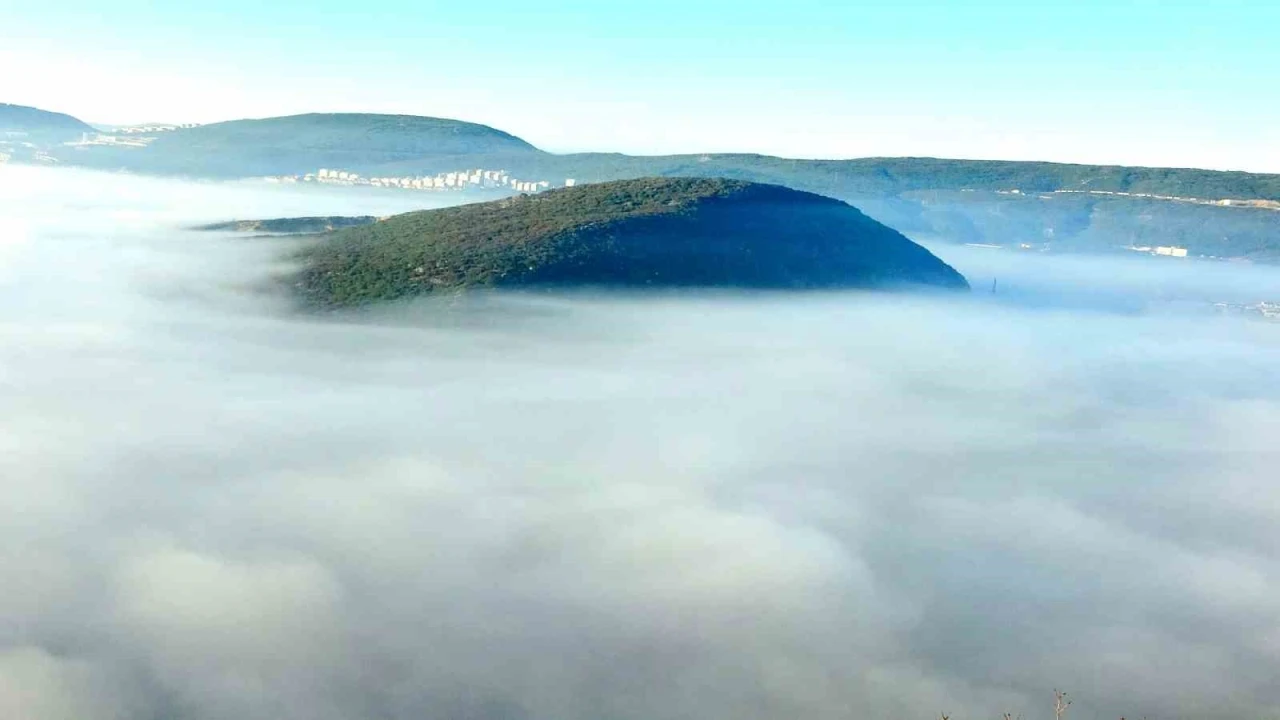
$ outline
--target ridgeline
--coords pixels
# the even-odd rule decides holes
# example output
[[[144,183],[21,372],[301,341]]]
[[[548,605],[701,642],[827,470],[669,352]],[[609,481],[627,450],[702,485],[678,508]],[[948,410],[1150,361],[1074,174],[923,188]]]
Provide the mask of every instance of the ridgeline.
[[[315,114],[226,122],[159,133],[134,146],[109,142],[78,146],[62,145],[89,127],[68,116],[15,106],[0,106],[0,114],[29,119],[33,112],[62,128],[45,135],[19,129],[19,121],[10,120],[19,139],[0,132],[0,152],[20,162],[44,162],[109,170],[203,178],[306,175],[324,167],[373,177],[413,177],[478,169],[503,170],[522,180],[545,180],[554,188],[570,177],[583,184],[649,177],[725,178],[783,186],[851,202],[876,219],[914,237],[1060,252],[1122,252],[1125,248],[1172,245],[1187,248],[1190,255],[1280,263],[1280,175],[1181,168],[1159,168],[923,158],[870,158],[847,160],[803,160],[744,154],[712,154],[645,157],[608,153],[552,154],[512,135],[483,125],[428,117],[366,114]],[[38,153],[22,144],[26,140],[42,144]]]
[[[9,133],[25,135],[40,140],[59,140],[77,138],[81,133],[94,131],[92,127],[76,118],[66,114],[47,111],[32,107],[0,103],[0,133]]]
[[[225,178],[312,172],[322,167],[365,168],[437,157],[457,158],[465,167],[475,163],[470,157],[538,152],[533,146],[509,134],[483,125],[447,119],[400,115],[358,114],[310,114],[272,118],[237,120],[163,132],[144,148],[97,147],[64,156],[65,161],[83,165],[151,173]]]

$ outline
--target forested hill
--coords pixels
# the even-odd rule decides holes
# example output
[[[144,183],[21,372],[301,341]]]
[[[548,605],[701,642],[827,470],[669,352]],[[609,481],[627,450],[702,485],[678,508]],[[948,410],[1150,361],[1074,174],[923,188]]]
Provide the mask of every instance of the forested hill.
[[[310,173],[324,166],[368,175],[401,176],[481,168],[509,170],[523,178],[593,182],[660,176],[726,177],[781,185],[840,198],[887,197],[918,190],[1011,190],[1038,192],[1072,190],[1122,192],[1196,198],[1280,200],[1280,175],[1186,169],[923,158],[871,158],[848,160],[808,160],[744,154],[637,156],[605,153],[557,154],[543,152],[524,140],[488,126],[448,119],[402,115],[316,113],[292,116],[230,121],[162,133],[146,148],[97,147],[57,151],[64,163],[148,173],[227,178]]]
[[[543,194],[407,214],[329,234],[304,253],[296,285],[312,305],[339,307],[476,287],[720,287],[788,289],[920,285],[952,289],[967,289],[965,278],[923,248],[843,202],[785,188],[729,180],[650,178],[555,190]]]
[[[572,177],[588,181],[648,175],[722,177],[780,185],[837,198],[852,203],[877,220],[913,237],[1069,252],[1116,252],[1132,246],[1182,246],[1195,256],[1280,262],[1280,175],[1201,170],[916,158],[876,158],[852,160],[791,160],[753,155],[712,155],[639,158],[619,155],[541,155],[510,159],[507,165],[526,177]]]
[[[487,126],[455,120],[403,115],[357,114],[308,114],[293,116],[228,121],[161,133],[146,148],[119,148],[103,147],[69,155],[66,159],[77,164],[160,174],[178,174],[197,177],[241,177],[305,173],[328,167],[359,171],[378,166],[407,162],[419,162],[442,156],[468,160],[463,167],[471,167],[478,156],[538,153],[532,145],[512,135]]]
[[[922,158],[873,158],[846,160],[804,160],[740,154],[637,156],[604,153],[552,154],[498,129],[472,123],[415,116],[354,114],[314,114],[254,120],[239,120],[157,134],[145,147],[106,143],[76,147],[54,144],[45,149],[60,164],[186,177],[231,178],[314,173],[322,167],[372,176],[405,178],[476,169],[504,170],[517,179],[561,185],[568,179],[590,183],[649,177],[716,177],[783,186],[851,202],[879,221],[915,237],[1071,251],[1117,251],[1126,247],[1178,245],[1195,255],[1280,261],[1280,175],[1188,169]],[[26,150],[1,147],[21,158]]]
[[[54,134],[72,137],[84,132],[93,132],[92,127],[76,118],[66,114],[47,111],[32,107],[0,103],[0,133]]]

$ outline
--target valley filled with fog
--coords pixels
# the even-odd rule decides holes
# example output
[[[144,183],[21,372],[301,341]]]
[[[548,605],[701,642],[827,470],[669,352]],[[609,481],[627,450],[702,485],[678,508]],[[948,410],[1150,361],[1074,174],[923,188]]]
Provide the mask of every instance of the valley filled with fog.
[[[275,286],[298,239],[187,231],[197,224],[239,218],[397,213],[425,206],[422,194],[178,181],[11,166],[0,167],[0,719],[219,719],[714,720],[1051,716],[1054,687],[1072,695],[1071,718],[1270,717],[1280,711],[1280,485],[1280,324],[1214,312],[1213,304],[1280,300],[1280,268],[1164,258],[1060,256],[932,243],[929,248],[971,280],[972,295],[822,294],[486,295],[347,314],[304,314]]]

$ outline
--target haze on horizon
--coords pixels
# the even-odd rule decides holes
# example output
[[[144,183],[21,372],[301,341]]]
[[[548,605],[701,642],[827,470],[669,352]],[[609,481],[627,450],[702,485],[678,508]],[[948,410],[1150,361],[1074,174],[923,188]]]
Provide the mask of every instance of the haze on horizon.
[[[535,3],[495,0],[479,4],[379,0],[354,7],[334,1],[266,3],[233,0],[210,7],[120,0],[105,14],[90,0],[69,0],[54,4],[6,2],[0,39],[0,101],[32,105],[101,123],[203,122],[319,111],[384,112],[448,117],[493,125],[553,151],[618,151],[632,153],[754,152],[794,157],[926,156],[1280,171],[1280,94],[1271,91],[1280,56],[1273,29],[1280,25],[1280,4],[1254,0],[1215,3],[1149,0],[1036,3],[918,0],[890,4],[809,0],[772,4],[660,0],[622,5],[581,0]]]

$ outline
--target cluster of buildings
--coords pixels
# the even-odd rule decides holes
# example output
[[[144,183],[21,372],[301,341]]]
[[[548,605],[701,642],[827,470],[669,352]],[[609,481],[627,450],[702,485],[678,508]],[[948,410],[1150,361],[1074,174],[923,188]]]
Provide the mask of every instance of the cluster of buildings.
[[[1051,200],[1056,195],[1072,194],[1155,200],[1223,207],[1264,209],[1280,211],[1280,201],[1259,199],[1205,199],[1194,197],[1171,196],[1148,193],[1134,193],[1118,191],[1094,190],[1076,190],[1061,189],[1040,193],[1033,193],[1043,200]],[[1031,196],[1018,188],[1008,190],[995,190],[996,195]],[[975,190],[966,188],[961,192],[975,192]]]
[[[1275,210],[1280,210],[1280,201],[1253,199],[1249,200],[1233,199],[1205,199],[1194,197],[1187,197],[1160,195],[1148,193],[1134,193],[1115,191],[1093,190],[1055,190],[1054,194],[1083,194],[1132,198],[1148,199],[1225,207],[1256,208]]]
[[[1144,252],[1153,255],[1160,256],[1184,258],[1188,257],[1188,248],[1169,246],[1158,246],[1154,247],[1148,246],[1132,246],[1125,249],[1137,252]]]
[[[514,178],[507,171],[478,169],[443,173],[431,176],[404,176],[366,177],[356,173],[343,170],[323,168],[316,172],[298,176],[273,176],[265,178],[266,182],[281,183],[309,182],[344,185],[358,185],[375,187],[430,191],[441,191],[475,189],[507,190],[524,193],[535,193],[550,189],[553,184],[549,181],[528,181]],[[575,179],[565,179],[559,187],[572,187],[577,184]]]
[[[107,146],[140,148],[145,147],[155,140],[155,136],[135,136],[98,133],[94,134],[82,133],[81,140],[67,143],[68,146],[74,147]]]
[[[1253,315],[1274,322],[1280,322],[1280,302],[1268,302],[1264,301],[1250,305],[1227,303],[1215,303],[1215,310],[1221,314],[1244,315]]]
[[[198,124],[190,123],[186,124],[154,124],[118,127],[110,132],[88,133],[82,133],[80,140],[65,143],[72,147],[105,146],[138,148],[145,147],[155,140],[157,134],[183,129],[198,127]]]
[[[47,151],[32,143],[26,142],[15,142],[0,140],[0,165],[6,164],[12,161],[19,162],[49,164],[54,164],[59,161]]]
[[[168,132],[180,129],[198,128],[199,124],[193,123],[187,123],[185,124],[155,124],[120,127],[116,129],[116,133],[129,135],[144,134],[151,134]]]
[[[25,135],[0,131],[0,166],[14,160],[20,162],[32,156],[37,146],[32,143],[19,140],[18,137],[25,137]]]

